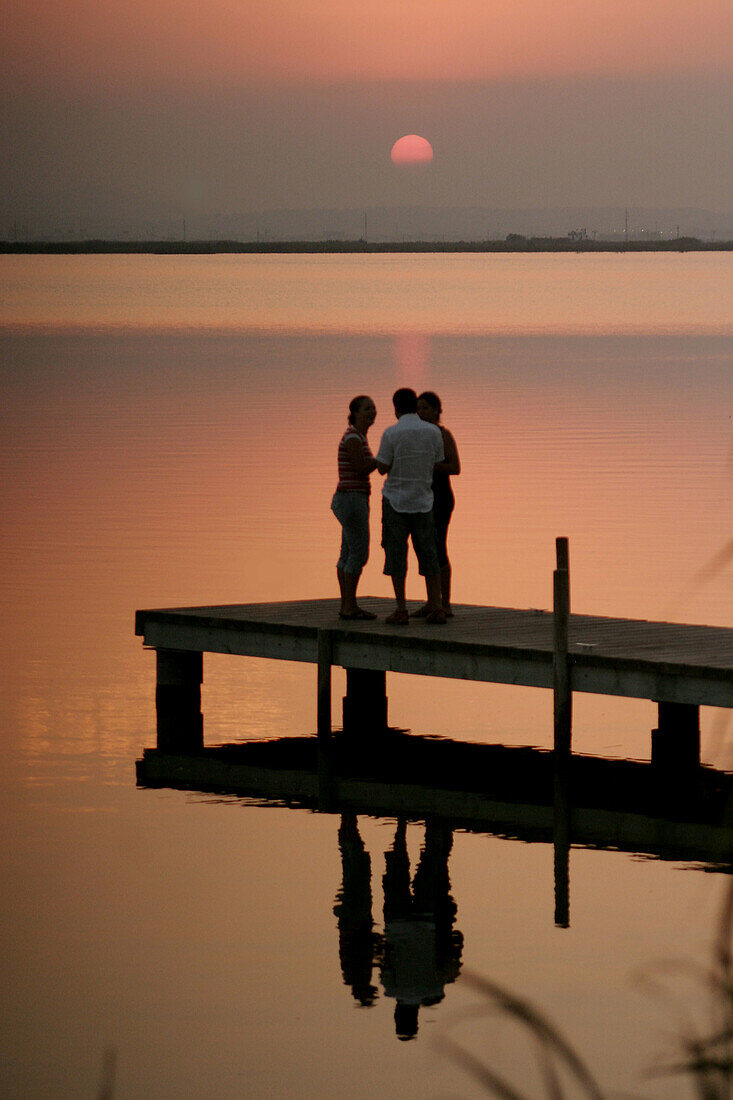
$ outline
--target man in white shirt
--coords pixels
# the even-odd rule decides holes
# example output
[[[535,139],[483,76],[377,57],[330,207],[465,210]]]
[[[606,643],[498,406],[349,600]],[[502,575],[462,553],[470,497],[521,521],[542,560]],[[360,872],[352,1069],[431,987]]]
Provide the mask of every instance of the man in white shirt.
[[[384,573],[392,578],[397,608],[385,621],[397,625],[406,625],[409,620],[405,597],[408,536],[412,539],[421,575],[425,576],[427,595],[427,614],[424,620],[429,623],[446,623],[446,617],[442,607],[440,568],[437,555],[433,514],[432,476],[435,464],[444,461],[442,433],[436,426],[420,419],[417,413],[417,397],[413,389],[398,389],[392,397],[397,421],[384,432],[376,458],[378,472],[387,475],[383,489],[382,544],[385,551]]]

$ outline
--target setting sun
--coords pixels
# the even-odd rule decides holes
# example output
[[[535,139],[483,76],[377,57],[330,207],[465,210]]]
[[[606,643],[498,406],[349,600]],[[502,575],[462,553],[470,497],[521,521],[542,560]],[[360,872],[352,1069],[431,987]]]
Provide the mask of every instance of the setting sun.
[[[433,150],[431,144],[424,138],[415,134],[410,134],[402,137],[393,144],[391,151],[391,161],[396,164],[421,164],[433,162]]]

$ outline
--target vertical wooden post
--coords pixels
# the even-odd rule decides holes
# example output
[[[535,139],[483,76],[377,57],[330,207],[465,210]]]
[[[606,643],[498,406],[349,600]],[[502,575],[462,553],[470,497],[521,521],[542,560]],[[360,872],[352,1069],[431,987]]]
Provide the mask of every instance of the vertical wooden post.
[[[317,803],[319,812],[332,812],[335,802],[337,790],[337,784],[334,765],[334,758],[335,748],[333,739],[327,736],[319,736],[317,740],[318,795]]]
[[[556,537],[556,568],[569,573],[569,541],[567,537]]]
[[[332,690],[333,632],[328,629],[319,629],[317,633],[317,701],[318,781],[318,807],[321,812],[329,812],[334,800],[335,786],[333,760],[332,720]]]
[[[556,806],[554,824],[554,889],[555,905],[554,920],[557,927],[568,928],[570,924],[570,892],[569,869],[570,845],[569,812],[569,805],[566,805],[564,815]]]
[[[651,749],[651,762],[658,770],[671,774],[676,773],[681,776],[695,770],[700,764],[700,727],[699,706],[695,704],[665,702],[659,701],[658,706],[658,727],[652,730]]]
[[[203,748],[203,720],[201,712],[201,685],[203,677],[203,656],[201,652],[180,651],[168,649],[156,649],[157,680],[156,685],[157,745],[159,750],[170,752],[194,752]]]
[[[554,788],[553,809],[555,902],[555,924],[560,927],[569,927],[569,858],[571,839],[570,777],[571,755],[572,701],[568,652],[568,627],[570,608],[569,563],[569,548],[567,538],[561,537],[556,540],[557,567],[553,576],[553,675],[554,697],[554,741],[553,764]]]
[[[382,734],[388,727],[388,703],[386,691],[386,672],[381,670],[346,668],[346,694],[343,700],[343,727],[346,734]]]
[[[319,740],[330,739],[332,731],[331,698],[331,674],[333,651],[333,634],[331,630],[325,629],[319,629],[317,633],[317,659],[318,665],[317,678],[317,732]]]
[[[557,552],[557,567],[553,576],[553,654],[554,708],[554,748],[556,753],[569,754],[571,749],[572,699],[568,653],[568,627],[570,607],[569,566],[569,551],[567,538],[558,538],[556,542]]]

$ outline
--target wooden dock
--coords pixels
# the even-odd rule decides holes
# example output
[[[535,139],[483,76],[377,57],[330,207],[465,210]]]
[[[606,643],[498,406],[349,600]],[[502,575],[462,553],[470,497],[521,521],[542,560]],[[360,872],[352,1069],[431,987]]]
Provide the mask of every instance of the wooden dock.
[[[344,702],[344,729],[387,726],[386,672],[392,672],[530,686],[558,691],[558,667],[565,670],[566,694],[580,692],[648,699],[659,705],[659,726],[652,733],[652,761],[679,767],[699,763],[699,705],[733,708],[733,629],[565,613],[566,637],[558,653],[558,610],[516,609],[458,604],[446,625],[429,625],[415,618],[406,627],[388,625],[383,619],[395,606],[392,600],[365,596],[360,602],[379,616],[375,621],[342,621],[338,617],[339,600],[327,599],[272,603],[144,610],[136,612],[136,633],[157,652],[158,748],[195,748],[204,745],[199,704],[203,652],[223,653],[311,663],[318,665],[319,734],[331,733],[331,666],[347,669],[347,693]]]

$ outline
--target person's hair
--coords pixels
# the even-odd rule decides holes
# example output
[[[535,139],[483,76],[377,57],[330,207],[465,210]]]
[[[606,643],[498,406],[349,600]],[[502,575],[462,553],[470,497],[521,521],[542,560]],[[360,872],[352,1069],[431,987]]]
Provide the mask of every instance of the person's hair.
[[[362,402],[366,399],[368,395],[359,395],[352,399],[349,405],[349,410],[348,423],[352,425],[355,423],[356,416],[358,413]]]
[[[409,388],[401,388],[396,391],[393,396],[393,401],[395,412],[398,417],[404,414],[415,413],[417,408],[417,396],[414,390]]]
[[[425,391],[419,395],[418,400],[424,401],[434,409],[439,419],[442,412],[442,407],[441,402],[437,394],[432,391]]]

